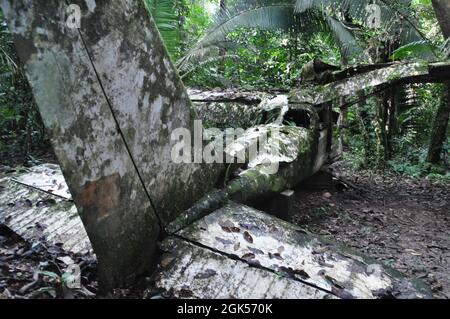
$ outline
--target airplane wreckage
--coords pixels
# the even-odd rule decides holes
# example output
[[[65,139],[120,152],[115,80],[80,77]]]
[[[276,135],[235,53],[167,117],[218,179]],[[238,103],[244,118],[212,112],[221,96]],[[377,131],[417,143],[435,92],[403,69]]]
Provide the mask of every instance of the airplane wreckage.
[[[393,84],[445,80],[450,72],[450,63],[396,63],[355,67],[344,71],[327,69],[326,77],[312,77],[288,95],[252,94],[221,92],[186,91],[171,62],[153,22],[139,1],[70,1],[80,7],[82,14],[79,28],[70,28],[66,24],[66,2],[52,1],[1,0],[2,6],[42,117],[50,135],[60,166],[47,164],[8,174],[0,180],[0,221],[26,239],[32,239],[39,223],[40,233],[49,242],[62,244],[67,251],[78,253],[93,249],[97,257],[100,282],[104,289],[125,285],[145,271],[153,270],[157,287],[171,296],[179,298],[428,298],[432,295],[423,283],[407,279],[397,271],[255,208],[263,199],[278,198],[322,168],[332,151],[333,107],[345,107]],[[271,132],[271,141],[276,141],[277,152],[236,161],[232,164],[173,163],[170,152],[177,142],[170,137],[174,129],[183,127],[193,131],[197,118],[202,118],[205,135],[209,128],[243,127],[244,131],[224,149],[224,155],[236,159],[239,151],[251,149],[262,135]],[[280,165],[274,173],[267,173],[267,159]],[[308,66],[314,69],[318,60]]]

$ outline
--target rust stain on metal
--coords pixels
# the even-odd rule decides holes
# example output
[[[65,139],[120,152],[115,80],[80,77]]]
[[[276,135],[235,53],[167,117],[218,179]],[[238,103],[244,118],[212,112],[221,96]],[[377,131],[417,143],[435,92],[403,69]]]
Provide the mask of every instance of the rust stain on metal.
[[[121,189],[120,184],[120,174],[116,173],[109,176],[103,177],[97,181],[89,182],[85,184],[81,193],[76,197],[78,202],[84,206],[95,207],[98,212],[97,222],[109,217],[109,212],[116,207],[118,207]]]

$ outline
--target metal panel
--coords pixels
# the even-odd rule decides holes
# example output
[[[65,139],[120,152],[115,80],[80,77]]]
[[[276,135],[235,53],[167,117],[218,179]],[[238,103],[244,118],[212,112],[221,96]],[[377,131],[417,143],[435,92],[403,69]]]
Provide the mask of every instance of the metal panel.
[[[296,226],[246,206],[232,203],[179,232],[179,236],[246,262],[252,265],[269,269],[300,280],[308,284],[322,289],[342,298],[357,298],[368,299],[382,297],[391,293],[400,298],[424,298],[428,296],[426,291],[421,291],[406,279],[382,265],[365,257],[334,244],[326,242],[318,237],[308,233]]]
[[[62,244],[62,248],[70,252],[83,254],[91,250],[91,245],[74,203],[57,196],[52,195],[36,189],[28,187],[9,178],[4,178],[0,180],[0,223],[4,224],[26,240],[34,242],[43,237],[48,244]]]

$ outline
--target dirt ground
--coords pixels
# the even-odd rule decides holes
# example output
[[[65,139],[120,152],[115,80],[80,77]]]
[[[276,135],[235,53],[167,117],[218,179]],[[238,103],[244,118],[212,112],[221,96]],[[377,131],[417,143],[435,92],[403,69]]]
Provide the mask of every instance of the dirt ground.
[[[401,271],[411,278],[420,278],[431,286],[435,298],[450,298],[450,211],[449,200],[450,186],[433,183],[425,179],[419,180],[411,180],[397,177],[359,176],[341,164],[334,167],[334,171],[356,187],[338,190],[333,187],[325,189],[298,188],[293,207],[292,221],[313,232],[358,250]]]

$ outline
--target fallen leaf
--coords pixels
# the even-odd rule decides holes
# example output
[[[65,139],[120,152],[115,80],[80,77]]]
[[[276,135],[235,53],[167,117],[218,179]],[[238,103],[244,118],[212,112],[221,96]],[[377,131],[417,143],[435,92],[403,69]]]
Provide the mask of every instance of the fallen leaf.
[[[269,253],[269,257],[272,259],[284,260],[283,259],[279,253],[273,253],[275,254]]]
[[[339,298],[344,299],[355,299],[355,298],[352,294],[345,290],[338,287],[332,286],[332,293]]]
[[[32,203],[31,200],[27,199],[25,200],[20,200],[16,202],[15,203],[13,206],[20,207],[32,207]]]
[[[249,260],[255,259],[256,255],[255,257],[255,254],[251,253],[246,253],[248,254],[243,255],[241,258],[248,261]]]
[[[231,229],[230,228],[221,226],[222,230],[228,233],[231,233]]]
[[[329,199],[332,197],[332,194],[328,192],[324,193],[322,196],[324,197],[322,198]]]
[[[224,239],[219,237],[215,237],[215,240],[221,243],[226,246],[228,245],[232,245],[233,243],[232,241]]]
[[[295,274],[300,276],[304,279],[306,279],[310,278],[309,274],[304,271],[305,270],[299,269],[298,269],[294,270],[294,272]]]
[[[194,278],[197,279],[207,279],[212,277],[216,275],[218,273],[215,270],[211,269],[207,269],[206,271],[202,273],[196,274]]]
[[[243,235],[245,240],[250,243],[253,243],[254,242],[253,238],[248,231],[245,231]]]
[[[57,203],[56,200],[52,199],[46,199],[44,200],[38,201],[36,205],[36,207],[43,207],[55,205]]]
[[[219,221],[218,224],[223,228],[233,228],[235,226],[234,223],[229,220],[225,220],[223,221]]]
[[[228,233],[240,233],[240,229],[236,227],[223,227],[222,225],[222,230]]]
[[[167,256],[169,257],[166,257],[162,260],[160,264],[161,264],[162,268],[166,268],[176,259],[172,256]]]
[[[57,259],[63,262],[64,264],[69,265],[73,265],[74,263],[74,261],[69,256],[66,256],[62,257],[58,257]]]
[[[239,223],[240,226],[245,229],[250,230],[257,230],[260,228],[255,225],[248,223]]]
[[[292,278],[295,278],[295,272],[291,267],[287,267],[281,266],[280,265],[279,270],[282,272]]]
[[[181,288],[179,292],[179,296],[182,298],[189,298],[193,296],[194,295],[192,291],[193,290],[191,290],[187,288]]]
[[[247,261],[248,263],[249,264],[255,266],[261,266],[261,263],[256,259],[252,259]]]

